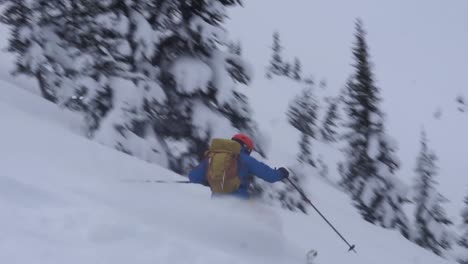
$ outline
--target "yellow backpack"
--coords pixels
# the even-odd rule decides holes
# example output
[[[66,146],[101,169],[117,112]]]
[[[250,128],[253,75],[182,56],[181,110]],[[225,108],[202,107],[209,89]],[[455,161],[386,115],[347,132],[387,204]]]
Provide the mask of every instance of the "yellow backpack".
[[[238,173],[238,162],[241,149],[240,144],[232,140],[226,139],[217,139],[213,139],[210,147],[206,154],[208,161],[208,167],[206,177],[213,193],[231,193],[235,191],[239,188],[241,182]]]

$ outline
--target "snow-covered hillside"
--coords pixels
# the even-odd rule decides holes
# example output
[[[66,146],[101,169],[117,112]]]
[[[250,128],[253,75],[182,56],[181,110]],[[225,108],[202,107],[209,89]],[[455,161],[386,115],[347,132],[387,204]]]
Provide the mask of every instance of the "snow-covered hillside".
[[[273,166],[294,166],[296,172],[302,174],[301,184],[311,199],[350,241],[357,246],[358,254],[346,253],[347,247],[311,208],[309,216],[285,211],[273,202],[271,206],[255,201],[212,200],[206,187],[188,184],[160,184],[150,181],[186,179],[163,168],[170,166],[167,153],[159,158],[161,146],[152,134],[117,131],[131,123],[117,123],[129,105],[142,106],[146,93],[135,93],[134,83],[118,77],[109,83],[116,89],[117,110],[102,117],[101,128],[92,141],[86,138],[91,131],[82,114],[59,107],[40,98],[38,85],[34,79],[9,74],[14,67],[14,55],[2,52],[0,66],[0,209],[0,263],[129,263],[305,263],[305,254],[312,248],[320,253],[315,263],[445,263],[442,259],[406,240],[395,230],[387,230],[365,222],[349,198],[335,184],[341,178],[336,165],[343,160],[342,150],[345,142],[327,143],[311,140],[312,157],[320,162],[318,168],[295,167],[301,133],[288,123],[286,112],[290,103],[306,87],[313,87],[320,123],[328,105],[326,98],[337,96],[350,74],[354,20],[361,16],[368,33],[371,57],[383,101],[381,107],[386,116],[386,130],[399,146],[397,154],[402,164],[396,176],[410,184],[414,183],[416,159],[420,145],[420,131],[426,129],[430,146],[438,156],[437,190],[451,201],[444,205],[455,224],[449,231],[459,232],[460,213],[468,182],[463,173],[468,170],[467,155],[468,116],[454,98],[466,95],[468,61],[467,38],[461,36],[467,21],[464,10],[436,0],[425,1],[425,5],[400,0],[384,3],[365,0],[344,3],[339,1],[285,1],[255,0],[229,10],[231,17],[226,30],[242,48],[229,47],[229,54],[208,56],[201,62],[198,56],[183,58],[168,69],[174,75],[178,90],[187,92],[185,100],[194,99],[197,91],[207,92],[212,81],[218,89],[217,99],[226,102],[231,91],[239,91],[247,96],[229,102],[242,110],[240,114],[257,144],[267,156],[266,162]],[[286,59],[290,64],[295,56],[303,63],[302,76],[315,79],[315,86],[283,77],[265,78],[265,70],[271,57],[272,33],[276,30],[280,33]],[[228,137],[240,128],[221,115],[208,111],[214,106],[201,100],[196,102],[192,125],[203,141],[208,135]],[[172,149],[198,140],[169,141],[162,144]],[[140,159],[112,150],[117,137],[122,150],[131,153]],[[415,205],[406,205],[407,216],[413,221]],[[188,164],[181,161],[171,169],[183,171]],[[153,36],[147,28],[134,36]],[[214,58],[229,58],[223,67]],[[8,35],[6,27],[1,25],[0,34]],[[180,127],[174,126],[167,136],[178,131]],[[2,38],[0,46],[5,48],[7,38]],[[240,52],[250,65],[240,61]],[[169,110],[176,114],[184,108],[176,108]],[[152,46],[143,41],[142,48]],[[202,152],[200,143],[193,143]],[[161,93],[154,98],[165,99]],[[163,128],[170,127],[165,119]],[[145,64],[146,58],[137,56]],[[148,162],[159,162],[161,167]],[[97,108],[87,112],[94,114]],[[274,187],[285,188],[278,183]]]
[[[28,96],[19,88],[2,82],[2,91],[9,95],[0,97],[0,119],[2,123],[0,142],[0,203],[1,213],[0,263],[11,263],[131,263],[305,263],[305,253],[312,248],[319,251],[317,263],[445,263],[442,259],[402,238],[397,232],[385,230],[364,222],[351,205],[347,196],[316,177],[310,177],[311,198],[357,248],[358,254],[346,252],[347,248],[315,213],[308,216],[250,202],[212,200],[207,189],[199,185],[142,183],[137,180],[158,179],[177,180],[182,178],[162,168],[139,160],[88,140],[76,134],[61,110],[40,98]]]

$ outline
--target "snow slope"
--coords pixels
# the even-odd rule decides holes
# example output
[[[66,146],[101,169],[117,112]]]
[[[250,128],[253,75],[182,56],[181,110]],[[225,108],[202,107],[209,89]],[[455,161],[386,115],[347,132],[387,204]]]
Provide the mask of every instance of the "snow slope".
[[[396,232],[382,229],[364,222],[349,203],[349,198],[317,177],[311,177],[311,198],[352,243],[356,243],[358,254],[346,253],[347,248],[315,213],[305,216],[250,202],[225,200],[212,200],[207,189],[199,185],[143,183],[137,180],[156,179],[178,180],[182,178],[160,167],[146,163],[88,140],[73,132],[61,110],[37,97],[26,96],[20,88],[2,83],[2,91],[9,95],[0,97],[1,145],[0,160],[0,263],[176,263],[304,263],[305,253],[312,248],[319,250],[318,263],[444,263],[445,261],[405,240]]]
[[[2,98],[0,105],[1,118],[3,122],[0,184],[0,205],[4,214],[0,221],[5,233],[0,241],[0,263],[29,263],[38,259],[43,263],[126,263],[135,261],[139,263],[186,263],[190,261],[196,263],[218,263],[228,259],[228,263],[248,263],[257,259],[275,263],[269,259],[272,248],[279,259],[283,242],[275,222],[250,227],[249,223],[255,220],[255,211],[237,210],[227,218],[225,206],[240,207],[234,202],[227,202],[222,206],[209,202],[208,190],[188,185],[157,185],[125,182],[129,179],[176,179],[181,178],[159,167],[150,165],[72,134],[66,128],[48,122],[5,103]],[[226,222],[234,229],[239,229],[256,238],[257,245],[250,242],[241,233],[227,231],[225,239],[218,238],[224,231]],[[220,224],[212,227],[206,216],[215,215]],[[255,255],[249,257],[249,250],[255,250]],[[45,110],[51,105],[41,102]],[[263,208],[250,205],[258,210]],[[239,257],[241,251],[245,257]]]

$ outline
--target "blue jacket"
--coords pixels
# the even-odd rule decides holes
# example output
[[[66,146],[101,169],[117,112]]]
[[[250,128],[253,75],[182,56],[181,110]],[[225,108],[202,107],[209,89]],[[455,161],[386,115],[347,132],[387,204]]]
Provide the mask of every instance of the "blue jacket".
[[[239,189],[231,194],[240,198],[249,199],[249,193],[248,191],[250,183],[250,175],[254,175],[268,182],[274,182],[282,180],[284,177],[280,171],[274,169],[250,156],[248,152],[244,148],[240,154],[239,158],[238,167],[238,171],[241,182]],[[208,164],[208,160],[204,160],[189,173],[189,178],[191,182],[196,183],[202,184],[209,187],[206,175]]]

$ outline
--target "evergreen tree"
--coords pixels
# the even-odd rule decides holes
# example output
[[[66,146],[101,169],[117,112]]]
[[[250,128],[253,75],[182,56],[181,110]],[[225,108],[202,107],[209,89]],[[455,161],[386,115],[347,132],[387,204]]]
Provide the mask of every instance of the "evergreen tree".
[[[317,127],[316,125],[317,121],[317,115],[318,105],[314,98],[313,99],[312,89],[306,88],[298,95],[290,105],[287,114],[289,123],[298,130],[302,133],[312,138],[316,139]]]
[[[242,48],[241,43],[242,42],[238,41],[234,44],[233,51],[233,53],[240,56],[242,55]]]
[[[16,72],[34,77],[38,80],[40,90],[43,97],[48,100],[54,102],[58,102],[62,100],[67,87],[71,82],[68,81],[70,75],[74,75],[78,71],[77,66],[74,62],[75,56],[70,50],[65,48],[68,45],[64,39],[71,34],[67,34],[68,25],[74,23],[72,16],[69,20],[63,18],[62,14],[66,12],[71,12],[73,7],[70,1],[60,1],[56,0],[46,1],[33,0],[31,1],[1,1],[4,6],[2,17],[2,22],[10,26],[11,32],[9,43],[8,50],[16,54]]]
[[[320,131],[322,136],[322,139],[326,141],[327,142],[336,142],[337,140],[337,122],[338,122],[340,118],[338,114],[338,100],[334,99],[330,99],[329,106],[324,119],[322,127]]]
[[[33,1],[5,1],[7,6],[19,11],[18,16],[26,14],[30,24],[24,25],[8,18],[12,13],[7,9],[4,13],[4,18],[3,22],[11,26],[13,35],[10,50],[18,55],[17,65],[20,73],[28,74],[36,77],[43,95],[47,99],[66,106],[73,105],[74,98],[79,98],[85,106],[81,107],[87,116],[88,134],[93,135],[102,119],[110,109],[104,110],[101,106],[98,114],[94,113],[97,102],[103,100],[109,100],[109,96],[102,96],[108,93],[109,88],[115,96],[120,94],[114,84],[119,83],[119,79],[127,79],[135,81],[136,72],[135,65],[148,66],[136,57],[140,55],[133,52],[139,47],[131,41],[142,22],[134,25],[137,12],[130,11],[141,8],[143,1],[135,1],[130,7],[123,3],[115,5],[109,2],[84,0],[68,1],[55,0],[51,1],[31,0]],[[20,29],[24,34],[19,38],[13,33]],[[119,103],[100,102],[104,105],[118,106]],[[18,49],[20,42],[24,43],[25,49]],[[18,5],[28,8],[17,9]],[[131,20],[127,19],[126,14],[130,16]],[[109,23],[102,23],[105,19]],[[133,89],[127,86],[127,90]]]
[[[166,9],[169,4],[146,1],[118,2],[113,3],[109,2],[84,0],[74,2],[74,13],[64,15],[69,23],[68,32],[73,32],[69,38],[64,38],[72,49],[76,47],[79,51],[80,57],[88,58],[85,70],[79,72],[74,76],[73,81],[86,89],[86,100],[88,104],[85,114],[87,122],[87,132],[89,136],[105,144],[112,146],[126,153],[131,154],[152,162],[167,163],[160,159],[156,153],[161,153],[162,147],[158,144],[152,131],[153,121],[145,110],[147,102],[162,104],[165,98],[157,76],[158,66],[153,64],[152,60],[155,53],[154,46],[160,43],[154,38],[163,28],[156,28],[159,24],[152,18],[164,19],[159,8]],[[149,13],[143,10],[152,10]]]
[[[108,53],[118,60],[118,67],[109,73],[100,69],[96,73],[108,75],[108,85],[112,90],[114,95],[112,108],[99,123],[99,131],[93,133],[95,139],[105,144],[110,145],[121,151],[141,158],[151,162],[156,162],[162,165],[167,165],[167,156],[164,152],[164,144],[160,143],[162,136],[153,131],[163,125],[154,113],[160,111],[156,108],[162,108],[167,97],[161,86],[158,73],[160,69],[158,64],[153,62],[157,50],[155,46],[160,45],[161,39],[155,37],[162,31],[176,25],[169,23],[163,10],[175,10],[175,5],[169,1],[162,2],[146,1],[136,1],[120,2],[109,7],[106,13],[101,14],[101,18],[105,16],[114,23],[110,25],[104,24],[98,24],[101,32],[108,32],[112,37],[104,38],[105,42],[111,42],[116,35],[119,40],[115,45],[105,46]],[[103,100],[97,97],[96,101]]]
[[[399,168],[399,162],[396,156],[396,143],[386,136],[382,127],[382,131],[371,142],[372,147],[375,148],[375,153],[371,153],[371,157],[376,167],[376,174],[368,179],[365,185],[361,196],[356,199],[357,205],[363,215],[364,219],[372,223],[378,224],[386,228],[391,228],[399,230],[404,237],[409,238],[409,221],[403,209],[404,204],[409,202],[407,186],[394,175]]]
[[[239,55],[241,45],[233,52],[225,51],[228,41],[223,27],[227,8],[239,5],[239,1],[202,0],[182,1],[159,1],[137,0],[133,1],[63,0],[36,0],[26,1],[4,0],[5,5],[2,21],[11,27],[10,51],[17,55],[17,71],[37,78],[44,97],[54,102],[75,107],[75,98],[80,98],[81,109],[86,118],[86,131],[90,137],[127,153],[168,166],[176,171],[184,173],[202,157],[212,136],[220,131],[246,131],[254,137],[261,138],[249,113],[248,102],[236,89],[238,83],[248,84],[251,75],[245,62]]]
[[[241,42],[239,41],[235,42],[230,42],[228,46],[229,51],[232,55],[233,54],[241,56],[242,55],[242,51]]]
[[[315,139],[317,130],[316,124],[317,118],[317,110],[318,106],[314,98],[313,99],[312,89],[306,88],[291,102],[287,114],[289,123],[301,133],[301,139],[299,143],[300,151],[298,155],[298,161],[301,163],[310,165],[315,167],[316,164],[312,156],[311,145],[311,139]],[[287,184],[277,192],[278,197],[277,197],[285,208],[292,210],[298,209],[307,214],[307,202],[295,191],[293,187]],[[303,184],[303,180],[305,176],[295,172],[290,175],[290,180],[294,182],[300,188]]]
[[[302,69],[301,68],[301,64],[298,58],[296,57],[294,60],[294,66],[292,74],[293,79],[297,80],[297,81],[301,80],[302,76],[301,78],[302,72],[301,74]]]
[[[257,143],[256,146],[255,151],[259,153],[261,156],[265,157],[265,153],[262,142],[263,142],[262,135],[258,131],[257,124],[251,117],[252,110],[248,101],[248,97],[241,93],[237,92],[233,92],[234,96],[220,109],[221,113],[227,117],[230,121],[231,125],[238,130],[243,132],[247,134]]]
[[[461,233],[460,237],[458,238],[458,242],[459,246],[463,248],[465,253],[462,255],[458,256],[458,259],[457,259],[460,264],[468,264],[468,194],[465,198],[464,203],[464,207],[461,213],[462,218]]]
[[[173,35],[162,41],[155,59],[161,64],[162,85],[167,97],[168,112],[171,114],[165,122],[174,124],[173,128],[162,132],[163,137],[171,139],[171,143],[182,144],[186,145],[186,149],[171,158],[170,167],[177,172],[185,173],[203,157],[213,134],[217,133],[221,130],[231,129],[232,133],[239,130],[236,126],[249,133],[256,135],[254,123],[250,120],[248,111],[236,108],[247,104],[245,99],[236,88],[238,83],[248,84],[251,74],[247,69],[247,65],[241,57],[226,50],[222,47],[228,45],[227,37],[223,28],[223,24],[226,17],[226,8],[239,5],[239,1],[212,1],[196,0],[179,2],[179,7],[181,20],[176,27]],[[195,80],[187,82],[187,78]]]
[[[297,211],[298,210],[305,214],[307,214],[308,203],[303,198],[292,185],[287,183],[280,186],[278,190],[277,190],[271,195],[270,199],[279,200],[283,208],[293,211]],[[303,181],[306,176],[298,172],[293,170],[289,178],[298,188],[302,188]]]
[[[273,40],[272,51],[273,49],[272,57],[270,61],[270,64],[268,68],[267,73],[279,76],[284,74],[284,64],[282,56],[282,52],[283,48],[281,44],[279,32],[275,31],[273,35]]]
[[[463,112],[467,111],[468,107],[468,105],[465,99],[462,95],[458,95],[456,98],[457,105],[457,109],[461,112]]]
[[[463,233],[459,240],[459,244],[463,247],[468,249],[468,194],[465,198],[464,202],[465,206],[461,213],[462,219],[462,223]]]
[[[291,64],[287,62],[284,65],[282,75],[287,76],[285,77],[290,77],[291,75]]]
[[[312,155],[310,137],[309,135],[302,133],[300,142],[299,143],[300,148],[300,152],[298,156],[298,161],[302,163],[311,165],[311,166],[315,167],[316,165],[313,159],[312,160]]]
[[[443,255],[444,251],[450,248],[451,244],[451,239],[447,227],[452,224],[441,205],[446,199],[437,192],[435,179],[438,169],[435,163],[437,159],[436,155],[427,147],[427,138],[423,131],[421,138],[421,149],[417,159],[415,171],[416,173],[416,179],[414,187],[414,202],[416,206],[415,217],[416,223],[416,229],[415,242],[422,247],[432,250],[436,255]]]
[[[351,193],[354,198],[360,197],[365,183],[368,179],[376,174],[376,167],[372,159],[369,155],[371,139],[378,133],[381,119],[381,113],[378,107],[379,100],[378,89],[374,83],[374,79],[369,58],[368,47],[365,38],[365,32],[362,23],[359,19],[356,25],[356,41],[353,49],[353,53],[355,61],[354,66],[355,72],[348,81],[347,86],[347,98],[345,99],[346,109],[349,119],[346,125],[349,131],[344,135],[348,143],[346,169],[342,184]]]
[[[99,88],[96,95],[91,100],[87,105],[87,109],[85,119],[87,127],[86,128],[87,136],[91,138],[94,136],[94,133],[99,127],[100,122],[107,114],[113,107],[113,102],[112,89],[108,86],[103,87]]]
[[[353,51],[355,61],[354,66],[355,72],[347,82],[345,103],[348,119],[346,124],[347,132],[343,135],[349,145],[345,151],[346,160],[341,169],[343,178],[342,186],[349,192],[365,220],[389,228],[398,228],[403,235],[408,236],[407,221],[402,209],[403,204],[407,201],[404,184],[401,183],[395,175],[399,163],[395,153],[396,145],[386,134],[384,128],[384,119],[379,107],[379,89],[375,86],[364,29],[359,19],[356,24],[356,40]]]
[[[316,139],[317,127],[317,113],[318,105],[313,97],[312,89],[306,87],[294,100],[290,105],[287,114],[289,123],[301,132],[301,139],[299,143],[300,148],[300,152],[298,155],[298,160],[303,163],[309,164],[315,167],[315,163],[312,157],[311,146],[310,138]]]
[[[317,166],[319,175],[325,178],[328,176],[329,170],[328,166],[323,160],[323,158],[320,154],[317,158]]]
[[[311,74],[309,77],[303,79],[304,81],[304,83],[308,84],[306,85],[311,85],[311,86],[315,84],[315,80],[313,76]]]

